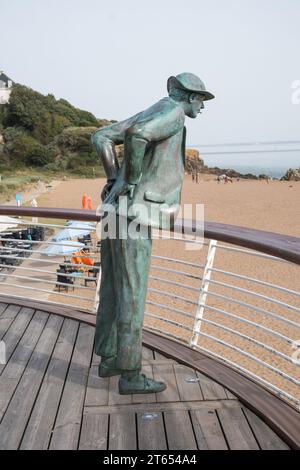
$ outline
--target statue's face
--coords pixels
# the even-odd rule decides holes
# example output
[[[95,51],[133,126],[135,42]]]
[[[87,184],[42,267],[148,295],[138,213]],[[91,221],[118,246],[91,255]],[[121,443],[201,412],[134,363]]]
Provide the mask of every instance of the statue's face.
[[[201,110],[205,108],[204,107],[203,100],[204,102],[204,96],[200,94],[196,93],[194,93],[190,95],[189,101],[186,107],[185,112],[186,115],[191,118],[196,118],[199,113],[201,113]]]
[[[178,87],[174,86],[175,87],[168,88],[169,96],[179,104],[183,108],[185,115],[191,118],[196,118],[199,113],[201,113],[201,110],[205,108],[203,103],[205,96],[199,92],[189,92]]]
[[[186,115],[191,118],[196,118],[201,111],[204,107],[203,100],[204,102],[204,96],[199,94],[200,93],[194,93],[190,96],[188,105],[186,108]]]

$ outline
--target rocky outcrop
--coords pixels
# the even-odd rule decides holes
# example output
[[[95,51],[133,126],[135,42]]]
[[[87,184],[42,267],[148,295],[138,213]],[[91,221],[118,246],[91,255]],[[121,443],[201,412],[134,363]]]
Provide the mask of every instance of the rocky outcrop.
[[[200,156],[199,151],[195,149],[186,149],[185,169],[188,174],[199,173],[213,174],[219,176],[225,174],[231,178],[257,179],[259,178],[252,174],[242,174],[238,172],[233,169],[227,169],[216,167],[209,167],[204,164],[204,160]]]
[[[286,173],[281,179],[281,180],[290,181],[300,181],[300,168],[296,169],[292,169],[290,168]]]
[[[199,151],[195,149],[186,149],[185,162],[185,168],[186,172],[190,174],[195,173],[199,173],[203,172],[204,165],[204,161],[203,160],[200,156]]]
[[[233,169],[227,169],[216,167],[207,167],[205,164],[203,171],[203,172],[211,174],[216,174],[214,175],[220,176],[224,174],[231,178],[256,179],[260,179],[256,175],[249,173],[246,174],[240,173]]]

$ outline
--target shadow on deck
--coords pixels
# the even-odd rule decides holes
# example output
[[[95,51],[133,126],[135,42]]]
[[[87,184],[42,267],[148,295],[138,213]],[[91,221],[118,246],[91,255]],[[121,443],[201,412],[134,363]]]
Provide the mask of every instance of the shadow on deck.
[[[169,358],[148,347],[143,347],[143,370],[147,375],[167,382],[167,389],[159,394],[122,396],[117,393],[118,377],[102,379],[97,376],[99,358],[93,354],[94,327],[87,323],[26,306],[1,302],[0,307],[0,339],[6,343],[6,364],[0,366],[0,449],[151,449],[156,450],[171,449],[289,449],[288,445],[261,419],[225,388],[193,368]]]

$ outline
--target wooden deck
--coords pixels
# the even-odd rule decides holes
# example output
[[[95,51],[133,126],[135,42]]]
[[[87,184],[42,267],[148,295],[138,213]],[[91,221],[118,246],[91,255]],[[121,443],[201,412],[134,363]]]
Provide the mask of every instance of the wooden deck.
[[[167,382],[167,390],[158,394],[120,396],[117,389],[118,377],[102,379],[97,376],[99,358],[93,354],[94,327],[79,321],[21,305],[6,304],[2,302],[0,306],[0,339],[6,343],[6,365],[0,365],[0,449],[146,449],[150,450],[209,449],[285,449],[289,448],[264,422],[227,390],[201,373],[147,348],[143,348],[143,371],[148,375]]]

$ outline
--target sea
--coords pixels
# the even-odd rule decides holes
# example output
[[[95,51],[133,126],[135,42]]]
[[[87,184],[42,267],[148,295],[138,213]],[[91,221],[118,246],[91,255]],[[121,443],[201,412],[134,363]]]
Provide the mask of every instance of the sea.
[[[282,178],[289,168],[300,168],[300,141],[277,141],[275,142],[256,142],[238,143],[216,144],[204,144],[188,145],[189,148],[196,148],[200,151],[200,156],[204,161],[205,165],[212,167],[217,167],[227,169],[231,168],[243,174],[250,173],[256,175],[264,174],[274,178]]]

